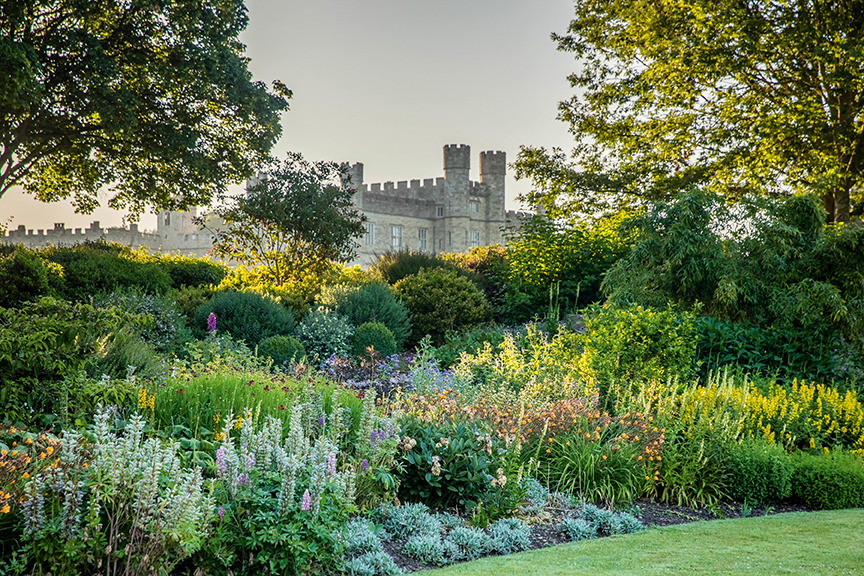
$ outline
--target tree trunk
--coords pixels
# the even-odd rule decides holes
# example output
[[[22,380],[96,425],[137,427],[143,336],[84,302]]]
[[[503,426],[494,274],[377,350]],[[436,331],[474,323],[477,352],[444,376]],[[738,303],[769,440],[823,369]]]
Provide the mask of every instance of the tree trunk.
[[[822,195],[823,206],[827,214],[826,218],[828,223],[833,223],[835,220],[835,204],[834,195],[831,191],[827,193]]]
[[[850,219],[850,191],[852,186],[847,183],[844,187],[835,189],[834,194],[834,203],[835,207],[834,218],[834,222],[841,222],[848,223]]]

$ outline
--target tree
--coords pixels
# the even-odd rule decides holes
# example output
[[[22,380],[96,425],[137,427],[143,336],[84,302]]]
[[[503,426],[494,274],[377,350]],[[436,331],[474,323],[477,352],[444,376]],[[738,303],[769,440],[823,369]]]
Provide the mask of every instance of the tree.
[[[0,9],[0,197],[16,184],[45,202],[71,198],[78,212],[90,212],[99,205],[98,191],[107,185],[111,187],[109,206],[140,214],[148,204],[169,210],[207,204],[230,183],[247,179],[281,134],[278,113],[286,108],[291,94],[278,80],[271,94],[262,83],[252,81],[238,36],[248,23],[243,0],[3,0]]]
[[[264,267],[273,282],[280,285],[290,279],[301,280],[306,276],[322,273],[331,261],[346,262],[355,256],[355,239],[363,233],[365,218],[354,206],[352,200],[353,190],[340,184],[344,169],[334,162],[305,162],[299,153],[289,153],[283,164],[270,158],[253,185],[248,188],[246,196],[232,198],[212,212],[224,222],[215,228],[214,251],[221,256]],[[214,226],[205,219],[204,226]]]
[[[533,178],[536,189],[529,198],[535,205],[547,207],[552,215],[582,212],[649,199],[666,199],[697,184],[735,200],[748,194],[783,195],[802,189],[819,192],[830,221],[846,221],[864,208],[861,192],[864,170],[864,2],[858,0],[821,1],[717,0],[578,0],[567,35],[552,35],[560,50],[574,53],[582,68],[568,78],[578,94],[559,105],[560,118],[568,123],[577,140],[572,163],[560,149],[522,148],[517,161],[517,176]]]

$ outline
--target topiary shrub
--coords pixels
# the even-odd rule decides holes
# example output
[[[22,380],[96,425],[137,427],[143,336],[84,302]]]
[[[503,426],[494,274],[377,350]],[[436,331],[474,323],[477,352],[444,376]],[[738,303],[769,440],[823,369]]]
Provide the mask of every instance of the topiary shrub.
[[[455,273],[439,269],[422,269],[417,274],[411,275],[397,282],[394,288],[397,295],[406,305],[411,315],[413,327],[411,340],[414,344],[428,334],[436,345],[442,345],[447,331],[464,329],[481,323],[488,319],[490,314],[490,307],[483,293],[471,282]]]
[[[258,355],[261,357],[270,357],[273,361],[273,367],[276,369],[284,369],[292,362],[298,362],[304,358],[306,354],[304,347],[295,337],[280,335],[266,338],[259,343],[258,348]]]
[[[236,339],[241,339],[251,346],[259,344],[262,340],[271,336],[290,334],[294,327],[294,317],[273,299],[256,293],[227,291],[217,293],[212,299],[199,306],[196,311],[194,321],[195,330],[200,334],[204,334],[207,328],[207,319],[211,313],[215,314],[217,331],[224,331]]]
[[[396,345],[400,347],[410,335],[411,324],[408,311],[404,303],[398,299],[388,285],[383,282],[372,282],[358,285],[342,284],[328,285],[323,288],[316,301],[321,305],[333,309],[347,318],[353,325],[358,326],[365,323],[378,322],[384,325],[392,332]]]
[[[17,307],[23,302],[33,300],[50,292],[50,277],[53,276],[58,279],[62,276],[62,268],[52,263],[47,263],[30,251],[19,247],[8,256],[0,258],[0,307]]]
[[[355,356],[366,356],[368,347],[372,347],[378,353],[385,357],[395,354],[398,350],[393,334],[384,324],[377,322],[367,322],[357,327],[352,338],[352,351]]]
[[[792,478],[792,499],[812,509],[839,509],[864,507],[864,460],[859,456],[838,451],[816,455],[798,453],[792,457],[794,472]]]
[[[732,499],[751,504],[775,503],[787,499],[791,494],[792,487],[791,480],[793,471],[792,462],[783,447],[776,444],[766,444],[762,439],[747,439],[731,448],[727,461],[727,492]]]
[[[347,319],[339,314],[323,308],[318,308],[307,313],[297,328],[296,335],[306,350],[307,355],[321,362],[334,355],[339,356],[347,356],[351,350],[351,339],[355,330]]]

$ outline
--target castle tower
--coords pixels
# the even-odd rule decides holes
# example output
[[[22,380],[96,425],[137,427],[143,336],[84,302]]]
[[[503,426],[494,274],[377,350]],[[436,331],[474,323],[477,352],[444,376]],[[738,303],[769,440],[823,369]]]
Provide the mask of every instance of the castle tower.
[[[440,237],[443,241],[443,252],[458,252],[463,250],[467,247],[470,224],[469,207],[470,181],[469,177],[470,167],[470,146],[462,144],[458,145],[444,145],[443,154],[445,179],[444,184],[444,213],[443,226]]]
[[[343,175],[341,184],[343,188],[348,187],[354,190],[353,198],[354,204],[358,209],[363,209],[363,191],[364,165],[358,162],[351,165],[347,163],[342,163]]]
[[[503,239],[500,229],[506,222],[505,197],[506,163],[506,154],[502,151],[485,151],[480,153],[480,184],[488,190],[488,210],[486,216],[485,238],[489,244],[501,243]]]

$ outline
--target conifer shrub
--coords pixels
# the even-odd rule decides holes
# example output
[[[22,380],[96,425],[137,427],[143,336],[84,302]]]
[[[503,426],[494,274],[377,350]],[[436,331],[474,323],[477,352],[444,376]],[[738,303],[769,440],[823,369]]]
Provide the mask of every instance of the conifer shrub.
[[[254,346],[270,336],[291,334],[294,327],[294,316],[273,299],[251,292],[242,292],[227,291],[217,293],[212,299],[200,305],[195,312],[194,326],[197,333],[203,335],[207,328],[207,319],[211,313],[215,314],[217,331],[226,332],[236,339],[243,339],[249,346]]]
[[[321,305],[333,309],[347,318],[353,325],[358,327],[362,324],[378,322],[387,327],[392,333],[397,347],[401,347],[410,334],[411,325],[408,311],[404,303],[398,299],[389,286],[383,282],[378,281],[356,285],[346,284],[325,285],[316,301]]]
[[[283,369],[288,366],[291,362],[298,362],[304,358],[306,354],[304,347],[296,338],[290,336],[279,335],[266,338],[261,341],[258,346],[258,353],[260,357],[270,357],[273,361],[273,365],[274,369]]]
[[[357,327],[352,338],[352,351],[355,356],[366,356],[368,348],[372,347],[377,353],[385,357],[395,354],[398,350],[393,334],[383,323],[377,322],[367,322]]]
[[[398,296],[405,304],[411,314],[413,327],[411,341],[416,343],[427,334],[437,346],[443,344],[447,331],[465,329],[488,320],[491,312],[490,307],[483,293],[470,281],[454,272],[440,269],[422,269],[418,273],[408,276],[397,282],[394,288]]]

